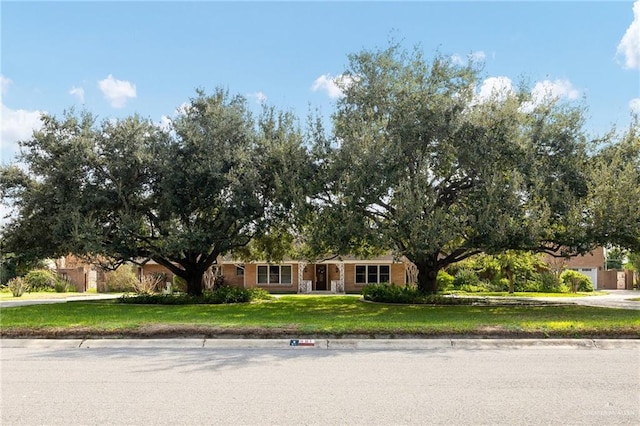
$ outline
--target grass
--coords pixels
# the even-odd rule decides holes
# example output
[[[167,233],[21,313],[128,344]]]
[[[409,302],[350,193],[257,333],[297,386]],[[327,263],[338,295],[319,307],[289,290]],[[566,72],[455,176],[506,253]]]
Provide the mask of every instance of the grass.
[[[274,301],[254,304],[162,306],[156,305],[125,305],[107,301],[25,306],[3,309],[0,318],[0,334],[4,337],[34,336],[39,337],[112,335],[138,337],[161,336],[208,336],[228,334],[262,337],[371,335],[380,336],[435,336],[468,335],[526,337],[585,337],[620,336],[640,338],[640,316],[638,311],[568,305],[541,307],[503,306],[403,306],[366,303],[353,296],[283,296]]]

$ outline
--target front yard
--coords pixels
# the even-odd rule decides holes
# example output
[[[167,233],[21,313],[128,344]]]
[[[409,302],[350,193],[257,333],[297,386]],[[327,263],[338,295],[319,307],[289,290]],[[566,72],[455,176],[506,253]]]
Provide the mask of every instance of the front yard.
[[[0,316],[0,336],[5,337],[86,337],[94,336],[167,337],[235,336],[256,337],[353,336],[376,337],[492,336],[497,337],[625,337],[640,338],[640,315],[639,311],[578,306],[406,306],[366,303],[356,296],[283,296],[273,301],[250,304],[222,305],[184,305],[178,306],[117,304],[113,301],[78,302],[5,308]]]

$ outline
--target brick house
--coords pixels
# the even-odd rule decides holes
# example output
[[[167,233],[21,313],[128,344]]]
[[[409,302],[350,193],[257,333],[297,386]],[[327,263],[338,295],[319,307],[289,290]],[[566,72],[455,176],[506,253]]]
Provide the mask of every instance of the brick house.
[[[222,277],[225,284],[242,288],[249,288],[258,287],[273,292],[307,293],[316,292],[339,293],[353,293],[360,292],[365,285],[373,283],[383,283],[388,282],[404,286],[406,282],[406,264],[395,260],[392,255],[387,255],[365,260],[349,256],[316,262],[308,262],[296,260],[286,260],[277,264],[270,264],[263,262],[241,262],[227,258],[219,259],[218,264],[213,266],[214,274]],[[150,260],[141,267],[139,273],[146,274],[161,272],[167,275],[167,281],[171,281],[174,276],[167,269]]]

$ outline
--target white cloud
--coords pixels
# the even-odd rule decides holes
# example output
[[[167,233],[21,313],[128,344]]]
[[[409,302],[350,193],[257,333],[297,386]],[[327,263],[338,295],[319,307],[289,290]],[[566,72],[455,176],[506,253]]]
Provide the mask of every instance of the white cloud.
[[[469,55],[469,59],[474,62],[484,62],[486,58],[486,55],[484,51],[477,51],[470,54]]]
[[[0,102],[0,164],[7,164],[13,161],[14,157],[18,152],[18,141],[30,138],[34,130],[38,129],[42,126],[41,117],[44,111],[19,109],[14,110],[4,105],[4,103]],[[5,94],[12,83],[12,80],[0,74],[0,89],[2,94]]]
[[[82,103],[84,103],[84,97],[85,93],[83,88],[82,87],[78,87],[72,86],[72,87],[68,93],[74,96]]]
[[[629,103],[629,107],[633,113],[640,114],[640,98],[633,98]]]
[[[634,19],[623,36],[617,47],[617,55],[624,57],[624,67],[631,69],[640,69],[640,0],[637,0],[633,6]]]
[[[580,91],[575,88],[569,80],[564,80],[556,79],[555,81],[545,80],[536,83],[531,92],[531,100],[522,104],[521,110],[525,112],[531,112],[536,107],[546,102],[554,100],[563,99],[574,100],[580,97]]]
[[[514,90],[513,84],[511,79],[505,76],[500,76],[496,77],[490,77],[484,80],[476,96],[475,102],[485,102],[491,99],[495,99],[499,101],[505,100]]]
[[[40,118],[43,112],[38,110],[32,111],[19,109],[14,111],[3,104],[1,105],[0,138],[2,141],[2,146],[0,151],[1,157],[1,163],[6,164],[10,163],[18,152],[18,141],[30,138],[33,132],[41,127],[42,123]]]
[[[353,82],[353,78],[346,75],[341,75],[333,77],[329,74],[324,74],[317,78],[313,83],[311,88],[314,92],[319,91],[325,91],[331,99],[336,99],[344,95],[342,89],[350,86]]]
[[[466,65],[470,61],[474,63],[480,63],[485,61],[486,55],[484,51],[476,51],[469,54],[465,57],[455,54],[451,56],[451,62],[455,65]]]
[[[131,98],[136,98],[137,94],[135,85],[127,81],[119,80],[115,79],[110,73],[106,79],[98,81],[98,87],[112,107],[117,108],[121,108],[125,106],[128,99]]]
[[[248,95],[247,96],[252,99],[255,99],[256,103],[260,104],[260,105],[264,104],[267,100],[267,97],[263,92],[259,91]]]
[[[0,75],[0,92],[1,94],[5,94],[8,89],[9,85],[12,84],[12,80],[3,76],[4,75]]]
[[[457,54],[455,54],[451,56],[451,62],[456,65],[464,65],[465,63],[465,62],[464,58]]]
[[[171,118],[170,117],[166,115],[162,115],[160,119],[160,122],[156,124],[159,127],[163,130],[165,131],[169,131],[171,127],[170,126],[172,122]]]
[[[189,110],[192,104],[185,102],[181,104],[174,110],[173,115],[163,115],[160,117],[160,121],[156,123],[157,126],[166,131],[169,131],[171,128],[171,124],[173,121],[173,117],[177,117],[186,114]]]
[[[531,92],[534,102],[540,102],[544,100],[565,98],[571,100],[576,99],[580,96],[580,92],[573,87],[572,83],[568,80],[563,80],[557,79],[554,81],[546,80],[539,82],[537,82]]]

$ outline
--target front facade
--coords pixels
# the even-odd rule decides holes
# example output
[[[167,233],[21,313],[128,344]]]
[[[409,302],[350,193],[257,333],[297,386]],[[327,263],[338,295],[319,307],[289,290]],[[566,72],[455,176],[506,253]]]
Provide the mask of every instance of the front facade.
[[[401,285],[406,284],[406,268],[405,263],[396,261],[389,255],[366,260],[358,259],[349,256],[316,262],[309,262],[294,260],[286,260],[277,264],[271,264],[263,262],[249,262],[245,263],[228,259],[220,259],[213,268],[215,274],[222,277],[222,281],[227,285],[243,288],[252,288],[257,287],[276,293],[310,293],[315,292],[338,293],[359,293],[366,284],[379,283],[390,283]],[[166,273],[169,282],[173,276],[162,266],[150,261],[141,267],[140,273],[145,274],[160,272]]]

